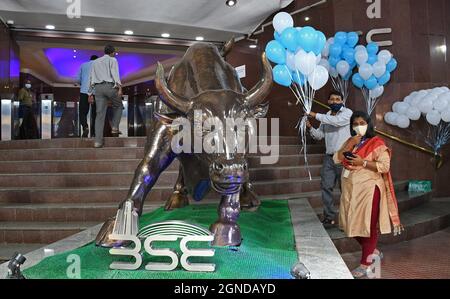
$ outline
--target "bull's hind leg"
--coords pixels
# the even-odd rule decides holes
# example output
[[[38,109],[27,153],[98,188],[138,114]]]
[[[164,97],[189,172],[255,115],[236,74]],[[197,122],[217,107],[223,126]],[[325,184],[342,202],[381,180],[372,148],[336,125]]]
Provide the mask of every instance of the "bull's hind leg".
[[[159,121],[153,121],[150,129],[145,150],[145,156],[136,170],[127,198],[121,202],[119,208],[120,210],[127,201],[132,201],[133,209],[140,217],[142,213],[144,202],[147,195],[151,190],[162,172],[171,164],[175,156],[171,149],[171,140],[173,133],[170,127]],[[106,222],[100,230],[96,238],[96,246],[111,247],[119,244],[115,241],[110,239],[109,236],[112,233],[116,217],[112,217]]]
[[[249,211],[256,211],[259,207],[261,203],[261,202],[258,198],[257,194],[253,191],[253,187],[251,183],[247,182],[247,183],[243,184],[240,194],[240,201],[241,209]]]
[[[181,162],[180,164],[178,178],[176,183],[174,187],[174,190],[171,196],[167,201],[165,205],[165,211],[181,208],[186,206],[189,205],[188,193],[185,187],[183,171]]]

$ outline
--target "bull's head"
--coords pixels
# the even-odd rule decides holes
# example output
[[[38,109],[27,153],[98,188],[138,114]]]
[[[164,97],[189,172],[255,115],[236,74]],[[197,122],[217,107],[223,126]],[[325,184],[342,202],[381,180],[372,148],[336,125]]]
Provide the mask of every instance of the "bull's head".
[[[226,121],[234,120],[237,124],[243,120],[248,124],[247,119],[258,117],[258,114],[265,114],[260,112],[266,108],[265,101],[270,92],[272,85],[272,68],[264,53],[262,56],[263,70],[263,74],[261,79],[249,92],[237,92],[233,90],[211,90],[205,91],[192,98],[186,98],[180,95],[175,94],[167,85],[164,75],[164,69],[162,65],[158,64],[155,83],[164,103],[179,114],[184,116],[189,120],[191,124],[194,124],[194,118],[198,118],[199,110],[202,123],[213,120],[226,126]],[[209,164],[211,182],[214,189],[219,192],[228,194],[238,192],[242,184],[248,180],[248,169],[246,160],[243,152],[238,151],[238,147],[230,146],[226,141],[220,145],[221,149],[220,153],[202,153],[202,159],[207,161]],[[201,133],[203,137],[207,136],[211,136],[211,128],[205,127]],[[238,134],[234,133],[235,144],[246,141],[238,140]],[[192,136],[199,134],[194,125],[192,125]],[[213,137],[212,144],[216,140]],[[225,137],[229,138],[229,134]]]

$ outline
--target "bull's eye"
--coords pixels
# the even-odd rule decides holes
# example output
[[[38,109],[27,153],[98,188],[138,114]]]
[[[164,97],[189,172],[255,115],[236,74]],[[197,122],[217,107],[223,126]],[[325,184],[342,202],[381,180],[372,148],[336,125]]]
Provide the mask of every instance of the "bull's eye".
[[[247,166],[248,167],[246,163],[244,163],[243,168],[245,170],[247,170]]]
[[[224,166],[220,163],[214,163],[214,168],[215,170],[220,172],[221,171],[223,170]]]

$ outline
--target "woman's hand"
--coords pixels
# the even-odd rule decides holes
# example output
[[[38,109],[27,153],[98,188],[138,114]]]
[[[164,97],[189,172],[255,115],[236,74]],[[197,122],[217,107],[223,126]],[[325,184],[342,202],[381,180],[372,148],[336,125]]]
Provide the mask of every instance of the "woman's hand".
[[[353,157],[346,158],[348,162],[349,162],[351,166],[355,167],[359,167],[364,165],[364,159],[360,156],[356,154],[353,155],[356,157],[352,158]]]

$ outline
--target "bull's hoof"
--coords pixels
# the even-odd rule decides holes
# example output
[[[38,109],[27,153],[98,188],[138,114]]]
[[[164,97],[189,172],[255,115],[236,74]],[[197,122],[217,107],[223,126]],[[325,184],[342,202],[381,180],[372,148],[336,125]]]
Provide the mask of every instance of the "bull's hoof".
[[[115,217],[111,217],[113,218],[110,218],[104,223],[96,237],[95,242],[96,246],[106,248],[121,247],[125,247],[129,245],[130,243],[125,241],[121,241],[115,240],[109,238],[110,234],[112,234],[115,222]]]
[[[211,225],[210,230],[214,235],[214,239],[211,245],[218,246],[239,246],[242,241],[240,229],[238,224],[217,222]]]
[[[189,205],[189,201],[188,196],[179,192],[174,192],[166,203],[164,209],[167,211],[182,208]]]
[[[257,211],[259,207],[261,204],[261,202],[256,195],[252,192],[245,192],[247,193],[241,195],[240,198],[240,204],[241,210],[243,210],[253,212]]]

